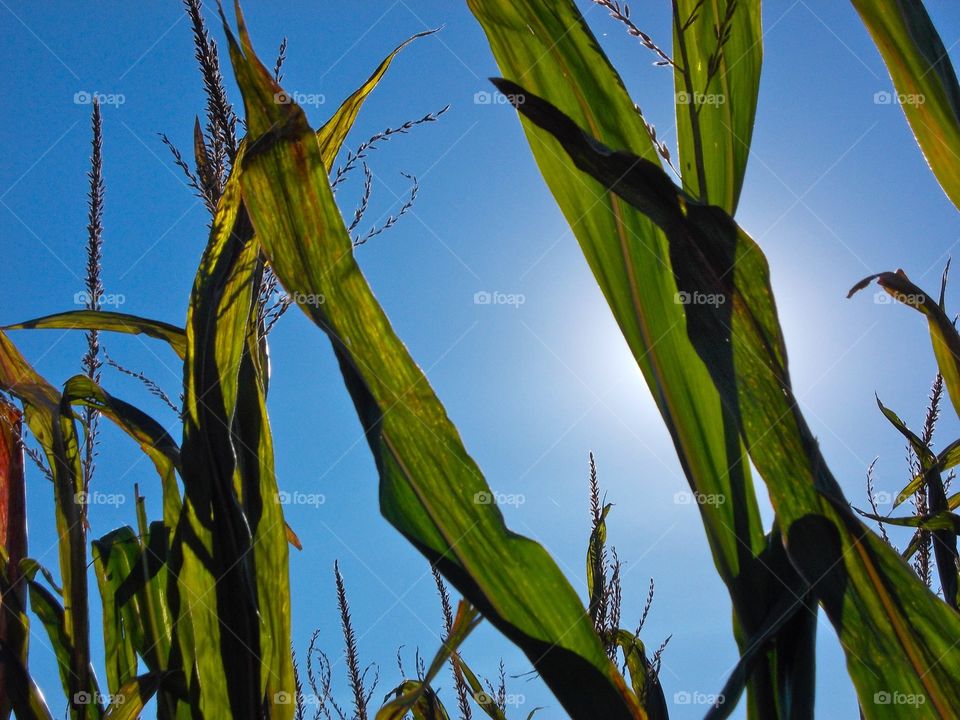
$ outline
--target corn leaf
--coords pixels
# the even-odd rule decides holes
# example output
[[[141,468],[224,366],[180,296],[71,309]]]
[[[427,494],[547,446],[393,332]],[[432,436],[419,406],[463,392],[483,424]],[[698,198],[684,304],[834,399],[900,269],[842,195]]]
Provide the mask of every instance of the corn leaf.
[[[45,702],[43,695],[24,665],[12,649],[3,643],[0,647],[0,664],[7,679],[5,686],[6,697],[13,709],[17,720],[54,720]]]
[[[778,524],[775,520],[767,550],[761,558],[763,565],[771,570],[771,581],[784,583],[789,591],[781,595],[777,603],[769,608],[759,629],[746,645],[746,649],[717,697],[723,699],[708,711],[705,720],[718,720],[731,716],[754,668],[761,663],[769,646],[776,643],[786,643],[793,651],[778,655],[782,666],[778,677],[787,684],[779,690],[778,700],[781,704],[778,709],[782,716],[787,718],[814,717],[815,694],[813,685],[815,678],[809,670],[815,666],[817,603],[806,583],[798,574],[787,556]]]
[[[384,699],[385,704],[391,698],[399,698],[416,694],[418,698],[409,709],[409,717],[413,720],[449,720],[450,717],[435,691],[427,683],[417,680],[405,680],[386,695]]]
[[[878,406],[882,413],[895,428],[906,438],[914,452],[916,453],[921,462],[922,466],[929,467],[935,463],[936,459],[929,447],[917,436],[911,431],[897,414],[892,410],[883,405],[878,396],[876,400]]]
[[[66,402],[95,409],[102,415],[112,421],[138,444],[141,449],[152,461],[160,478],[164,501],[164,523],[171,529],[175,526],[180,514],[181,504],[180,490],[177,484],[176,473],[180,466],[180,450],[175,441],[157,421],[134,406],[107,393],[96,383],[83,375],[77,375],[70,379],[64,387],[63,395]]]
[[[264,398],[266,383],[255,319],[255,301],[263,266],[239,192],[238,170],[234,170],[221,198],[191,297],[186,332],[184,435],[181,451],[184,504],[174,537],[170,563],[179,591],[171,606],[177,620],[180,647],[184,655],[191,692],[204,714],[215,715],[228,707],[235,718],[292,717],[293,704],[274,702],[275,698],[295,691],[290,647],[289,586],[286,531],[276,485]]]
[[[604,593],[603,574],[606,570],[601,560],[601,554],[606,544],[607,533],[606,528],[606,518],[613,504],[608,503],[603,506],[599,521],[591,533],[588,543],[586,562],[587,593],[589,598],[588,611],[591,617],[595,617],[601,602]]]
[[[636,717],[621,681],[607,659],[575,592],[540,545],[509,532],[496,505],[475,501],[490,490],[426,380],[394,332],[353,259],[352,244],[330,190],[324,157],[301,109],[295,104],[276,104],[271,99],[280,90],[254,55],[245,31],[241,30],[242,51],[230,35],[232,62],[245,102],[249,146],[240,173],[244,201],[273,270],[291,297],[324,298],[324,302],[298,304],[329,336],[364,426],[381,476],[381,509],[386,518],[420,549],[493,623],[526,651],[563,703],[571,710],[590,708],[607,718]]]
[[[102,623],[106,666],[107,686],[111,694],[117,694],[122,686],[136,676],[137,666],[136,646],[144,646],[142,627],[139,621],[141,610],[134,594],[125,601],[119,592],[120,586],[131,576],[140,554],[135,532],[130,527],[123,527],[92,543],[92,552],[98,585],[101,597],[103,616]]]
[[[166,341],[182,360],[185,356],[186,346],[184,329],[163,322],[111,311],[76,310],[42,317],[6,326],[3,330],[28,329],[73,329],[110,331],[129,334],[144,334],[150,337]]]
[[[30,626],[26,610],[26,587],[20,565],[27,553],[26,489],[21,441],[22,418],[20,412],[4,399],[0,397],[0,646],[5,651],[4,660],[0,667],[0,719],[7,720],[12,710],[20,717],[35,716],[36,712],[46,709],[41,696],[36,696],[36,687],[27,671]]]
[[[826,464],[792,394],[784,346],[763,252],[720,208],[698,204],[673,185],[658,167],[628,152],[611,150],[586,134],[554,106],[511,83],[498,82],[504,94],[521,94],[525,99],[517,108],[527,117],[556,136],[577,166],[654,218],[670,237],[670,260],[681,291],[725,300],[687,306],[686,328],[730,411],[741,415],[745,443],[757,469],[766,482],[789,557],[831,619],[847,655],[847,664],[867,718],[897,718],[901,710],[894,705],[871,702],[878,693],[900,692],[923,697],[931,711],[947,717],[960,705],[960,649],[953,638],[960,636],[960,618],[926,588],[899,556],[856,518]]]
[[[948,197],[960,208],[960,87],[946,47],[937,32],[921,0],[851,0],[883,57],[897,93],[886,97],[887,101],[901,106],[926,159]]]
[[[901,268],[894,272],[884,272],[869,276],[857,283],[848,293],[848,298],[875,281],[889,295],[901,303],[922,313],[927,317],[934,353],[940,373],[943,377],[956,412],[960,415],[960,335],[939,302],[913,283]]]
[[[77,718],[100,717],[102,710],[98,702],[78,702],[75,698],[92,692],[95,685],[90,663],[85,514],[86,495],[82,482],[78,437],[70,404],[30,366],[1,330],[0,333],[0,388],[24,402],[24,418],[46,455],[53,477],[55,509],[61,579],[66,600],[63,612],[62,632],[68,641],[70,655],[66,678],[72,716]]]
[[[960,464],[960,440],[955,440],[947,446],[937,455],[934,462],[934,466],[941,472],[952,468]],[[894,509],[911,497],[922,487],[925,475],[922,471],[914,477],[898,494],[894,501],[893,506]]]
[[[318,129],[316,134],[327,171],[331,170],[336,157],[364,102],[385,74],[396,55],[415,40],[435,33],[438,30],[429,30],[415,34],[395,48],[379,65],[365,83],[347,98],[328,121]]]
[[[732,216],[737,206],[748,160],[756,111],[763,52],[760,0],[677,0],[674,4],[674,74],[680,167],[685,187],[701,200],[722,207]]]
[[[781,584],[767,582],[770,572],[756,561],[766,543],[748,463],[742,449],[737,419],[725,409],[706,369],[684,332],[683,297],[671,272],[666,237],[653,221],[574,167],[554,137],[525,121],[527,139],[545,180],[571,228],[660,409],[692,491],[699,497],[724,498],[724,503],[697,503],[718,572],[729,590],[734,609],[734,631],[741,650],[758,629],[768,609],[783,591]],[[656,162],[657,157],[646,129],[620,79],[571,0],[468,0],[468,4],[484,30],[496,60],[505,75],[521,78],[529,91],[545,96],[600,141]],[[772,652],[751,683],[750,717],[778,718],[775,695],[776,652]],[[739,193],[740,170],[722,181],[722,192],[732,199]],[[752,103],[748,82],[736,88],[738,111]],[[729,173],[719,152],[710,162],[717,173]],[[744,4],[744,11],[749,18],[751,3]],[[727,144],[716,135],[711,143]]]
[[[400,720],[415,707],[425,708],[420,702],[431,691],[430,684],[457,649],[480,621],[477,610],[464,601],[460,601],[452,626],[443,644],[434,657],[423,678],[418,682],[408,686],[393,700],[382,706],[376,714],[376,720]]]
[[[103,720],[137,720],[140,716],[146,705],[156,693],[162,679],[162,675],[158,673],[148,673],[138,677],[134,677],[122,686],[114,695],[114,700],[107,709]]]
[[[635,634],[621,628],[616,633],[615,642],[622,652],[630,677],[632,689],[645,708],[650,720],[666,720],[669,716],[663,690],[655,671],[646,655],[645,647],[641,639]]]
[[[487,717],[491,718],[491,720],[507,720],[504,712],[497,704],[495,699],[482,684],[475,674],[463,660],[459,656],[455,656],[455,661],[459,667],[468,686],[471,692],[471,696]]]

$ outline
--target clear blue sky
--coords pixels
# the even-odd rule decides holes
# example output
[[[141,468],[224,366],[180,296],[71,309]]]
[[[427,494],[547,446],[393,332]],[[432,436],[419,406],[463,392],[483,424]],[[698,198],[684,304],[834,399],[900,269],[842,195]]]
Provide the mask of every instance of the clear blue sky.
[[[524,503],[503,508],[509,526],[544,543],[581,593],[587,525],[587,452],[595,451],[607,497],[615,503],[609,536],[625,563],[625,623],[638,617],[651,576],[658,590],[644,639],[653,646],[672,633],[661,676],[666,693],[717,693],[736,660],[728,597],[715,574],[696,509],[673,501],[686,486],[666,431],[573,238],[542,182],[511,108],[473,103],[497,70],[480,29],[461,1],[401,0],[369,3],[245,3],[257,51],[270,60],[283,35],[289,42],[284,85],[292,92],[324,96],[307,114],[318,125],[400,40],[427,27],[446,26],[441,34],[419,41],[401,56],[368,104],[347,144],[450,104],[443,120],[383,146],[371,159],[376,178],[370,221],[398,209],[408,185],[401,172],[418,174],[422,190],[413,214],[357,252],[361,264],[396,328],[426,372],[495,491],[523,496]],[[903,267],[920,286],[935,288],[943,265],[960,241],[960,219],[925,165],[898,107],[874,104],[874,93],[892,89],[883,64],[850,4],[833,0],[769,0],[764,5],[765,60],[754,144],[738,219],[768,253],[798,396],[847,495],[862,505],[864,468],[878,455],[878,489],[896,492],[906,479],[902,441],[876,410],[873,392],[917,426],[935,369],[923,323],[908,309],[843,298],[853,282],[872,272]],[[90,106],[73,101],[81,91],[123,95],[123,104],[104,106],[106,200],[104,274],[107,292],[125,296],[121,310],[182,324],[190,285],[206,238],[206,210],[186,187],[156,133],[163,132],[188,153],[194,118],[204,104],[187,22],[178,3],[93,3],[0,1],[4,111],[0,127],[0,231],[4,257],[2,324],[71,308],[82,283]],[[292,557],[295,644],[301,657],[313,628],[334,660],[341,650],[332,574],[333,559],[342,561],[363,658],[381,664],[384,693],[396,683],[396,647],[430,656],[439,644],[440,612],[426,563],[378,515],[375,469],[326,339],[299,314],[289,313],[272,336],[273,372],[270,400],[281,487],[325,496],[323,505],[291,507],[288,519],[306,546]],[[659,135],[673,144],[672,79],[598,7],[582,0],[578,2]],[[132,484],[138,482],[158,515],[160,491],[152,470],[127,440],[105,426],[96,486],[129,498],[125,505],[93,509],[95,535],[133,521]],[[823,717],[854,717],[856,705],[833,631],[821,618],[817,701]],[[18,333],[14,339],[50,380],[59,384],[78,371],[83,339],[78,333]],[[107,337],[110,354],[178,393],[176,359],[161,345],[132,338]],[[56,566],[50,487],[35,472],[29,479],[30,555]],[[487,627],[467,641],[464,655],[478,673],[494,675],[499,657],[514,676],[529,670],[525,658]],[[508,683],[519,702],[510,717],[523,717],[538,704],[547,720],[565,716],[540,682],[519,678]],[[107,369],[103,384],[173,426],[174,417],[133,382]],[[41,633],[34,633],[31,664],[49,698],[60,694],[54,664]],[[960,44],[960,12],[954,0],[927,0],[947,47]],[[668,46],[667,4],[637,1],[633,19]],[[521,307],[474,305],[477,291],[521,293]],[[337,194],[349,216],[360,193],[359,174]],[[935,445],[952,440],[960,428],[948,408]],[[703,716],[703,706],[677,705],[671,714],[679,720]]]

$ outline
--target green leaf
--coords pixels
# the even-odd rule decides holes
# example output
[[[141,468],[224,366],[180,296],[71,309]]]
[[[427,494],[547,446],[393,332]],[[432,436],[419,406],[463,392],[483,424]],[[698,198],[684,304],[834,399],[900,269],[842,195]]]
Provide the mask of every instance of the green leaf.
[[[63,394],[66,402],[91,407],[113,422],[134,440],[153,463],[160,477],[164,501],[164,522],[168,528],[174,528],[178,519],[182,503],[175,472],[180,468],[180,448],[159,422],[134,406],[110,395],[96,383],[83,375],[76,375],[66,383]]]
[[[505,714],[497,704],[495,699],[484,687],[475,674],[458,654],[454,660],[460,669],[467,684],[471,692],[471,696],[487,717],[493,720],[507,720]]]
[[[960,335],[942,307],[934,298],[912,283],[901,268],[895,272],[884,272],[869,276],[857,283],[848,293],[848,298],[866,287],[875,280],[884,291],[899,302],[915,309],[927,317],[934,353],[940,373],[943,377],[956,412],[960,415]]]
[[[877,402],[882,412],[890,421],[907,439],[919,459],[923,477],[919,486],[925,487],[930,514],[936,514],[946,511],[948,505],[943,482],[941,477],[938,459],[924,442],[907,428],[900,418],[892,411],[884,407],[878,397]],[[932,530],[932,537],[936,562],[946,603],[957,609],[957,558],[958,554],[956,534],[938,528]]]
[[[21,564],[27,552],[26,485],[23,462],[21,413],[4,399],[0,397],[0,654],[0,719],[7,720],[12,710],[18,718],[50,718],[42,696],[27,669],[29,647],[30,625],[27,613],[27,586]]]
[[[76,679],[73,675],[75,671],[75,651],[71,634],[67,625],[66,613],[54,595],[33,578],[28,578],[30,608],[40,621],[46,631],[48,640],[56,657],[63,691],[74,714],[79,706],[98,718],[103,712],[100,702],[100,694],[95,681],[92,668],[88,665],[87,679],[90,684],[85,687],[78,687]]]
[[[123,527],[94,542],[92,554],[101,598],[103,615],[102,623],[106,666],[107,686],[111,694],[116,694],[124,684],[136,676],[137,658],[135,647],[144,645],[142,626],[139,621],[142,612],[135,594],[125,599],[119,591],[121,587],[131,576],[140,556],[140,549],[133,528]]]
[[[404,692],[380,708],[376,715],[376,720],[401,720],[407,712],[415,708],[430,690],[430,684],[445,664],[480,621],[476,609],[461,600],[453,624],[444,641],[423,677],[419,682],[406,687]]]
[[[671,263],[681,291],[714,301],[688,304],[685,325],[727,407],[741,416],[744,439],[756,468],[766,482],[791,561],[825,609],[838,634],[866,718],[897,718],[900,708],[871,702],[876,693],[896,691],[925,697],[929,710],[948,717],[960,703],[960,648],[953,639],[960,636],[960,618],[926,588],[899,556],[855,517],[826,464],[792,394],[784,345],[770,285],[766,260],[760,248],[719,208],[698,204],[673,185],[657,166],[629,153],[610,150],[586,134],[556,108],[511,83],[498,83],[504,94],[523,94],[520,112],[557,136],[577,166],[656,219],[669,236]]]
[[[415,34],[397,47],[383,60],[366,82],[346,99],[328,121],[318,129],[316,134],[320,147],[321,154],[324,159],[327,172],[331,170],[336,157],[363,104],[385,74],[396,55],[415,40],[435,33],[438,30],[429,30]]]
[[[882,413],[888,420],[908,441],[911,447],[920,460],[923,467],[928,468],[932,466],[936,461],[935,457],[927,444],[925,443],[909,429],[896,413],[884,406],[878,397],[876,397],[876,402]]]
[[[4,669],[5,676],[9,682],[5,689],[9,701],[15,713],[17,720],[54,720],[47,706],[42,693],[21,661],[7,644],[1,644],[0,649],[0,664]]]
[[[789,649],[778,654],[783,666],[780,676],[788,683],[779,690],[780,712],[784,718],[814,717],[817,603],[806,584],[793,567],[783,545],[779,524],[775,521],[768,549],[760,561],[771,571],[770,581],[784,583],[790,590],[781,596],[778,602],[769,608],[759,629],[746,645],[746,649],[718,696],[723,700],[708,711],[705,720],[720,720],[733,714],[752,671],[763,659],[765,651],[772,643]]]
[[[615,639],[617,645],[622,651],[629,674],[633,691],[644,706],[649,717],[653,720],[666,720],[669,716],[661,684],[652,667],[646,655],[644,644],[638,636],[624,629],[618,629]]]
[[[408,711],[412,720],[449,720],[449,714],[441,702],[438,695],[427,683],[417,680],[404,680],[384,697],[385,703],[391,698],[400,698],[404,696],[417,695],[416,700]]]
[[[756,111],[763,52],[760,0],[677,0],[674,4],[674,76],[680,168],[685,188],[703,201],[721,207],[733,216],[738,203],[748,160]]]
[[[941,472],[952,468],[960,464],[960,439],[954,441],[947,446],[937,455],[933,464]],[[923,485],[925,473],[921,472],[914,477],[898,494],[893,503],[893,510],[916,493]]]
[[[104,716],[104,720],[137,720],[147,704],[156,693],[161,683],[162,675],[158,673],[149,673],[132,679],[126,683],[114,694],[114,698]]]
[[[728,588],[734,608],[734,631],[741,649],[755,632],[768,607],[776,602],[783,586],[766,583],[766,570],[756,562],[766,542],[747,459],[742,449],[736,417],[726,411],[704,365],[685,334],[683,305],[671,270],[666,236],[649,218],[576,169],[555,139],[526,120],[522,125],[542,175],[571,228],[660,409],[692,491],[700,497],[724,498],[722,503],[697,503],[718,572]],[[607,146],[626,149],[656,163],[658,158],[646,129],[620,79],[572,0],[467,0],[483,29],[503,75],[520,78],[528,90],[545,97]],[[772,652],[768,662],[757,674],[751,697],[751,717],[777,718],[776,702],[768,689],[775,687],[776,657]],[[723,184],[723,192],[737,195],[739,180],[735,172]],[[737,88],[738,114],[751,92]],[[719,164],[710,166],[727,173]]]
[[[960,87],[946,47],[937,32],[921,0],[851,0],[867,27],[883,58],[894,84],[897,96],[886,95],[887,102],[900,104],[926,159],[948,197],[960,208]]]
[[[855,508],[859,514],[865,517],[885,524],[906,527],[915,527],[930,531],[937,530],[948,530],[956,534],[960,534],[960,515],[945,511],[933,512],[926,515],[899,517],[894,517],[874,514]]]
[[[290,296],[323,299],[298,305],[330,337],[380,471],[381,512],[458,587],[465,596],[526,652],[570,712],[589,709],[609,718],[635,717],[621,680],[605,656],[577,595],[541,545],[509,532],[496,505],[485,501],[490,490],[428,382],[392,329],[354,260],[351,242],[329,186],[324,158],[300,107],[272,102],[279,88],[254,55],[241,21],[242,51],[230,34],[232,63],[245,101],[249,145],[240,173],[244,201],[272,268]]]
[[[103,713],[98,703],[79,703],[73,700],[78,694],[91,692],[95,685],[90,663],[87,575],[85,494],[77,433],[71,408],[58,392],[31,367],[2,331],[0,331],[0,388],[21,400],[24,405],[24,418],[46,455],[53,477],[55,513],[61,576],[65,600],[62,627],[70,652],[66,678],[72,716],[77,718],[98,717]]]
[[[128,334],[143,334],[167,342],[180,358],[184,358],[186,347],[186,337],[183,329],[163,322],[111,311],[76,310],[42,317],[6,326],[3,330],[28,329],[69,329],[110,331]]]
[[[608,503],[602,507],[600,520],[591,533],[588,543],[586,562],[587,589],[589,598],[588,610],[591,618],[595,618],[605,590],[603,580],[603,575],[606,569],[602,565],[600,560],[602,551],[606,544],[606,518],[613,504]],[[601,582],[596,582],[598,577]]]
[[[274,699],[295,692],[290,647],[290,606],[287,534],[273,467],[273,452],[265,405],[266,382],[265,351],[257,325],[256,300],[263,269],[258,246],[239,192],[243,144],[216,213],[207,247],[191,294],[186,333],[184,432],[181,454],[185,498],[171,557],[171,568],[178,580],[181,617],[189,618],[189,623],[177,622],[186,667],[197,666],[190,691],[205,714],[215,714],[228,707],[235,718],[259,718],[264,713],[280,719],[292,717],[294,706]]]

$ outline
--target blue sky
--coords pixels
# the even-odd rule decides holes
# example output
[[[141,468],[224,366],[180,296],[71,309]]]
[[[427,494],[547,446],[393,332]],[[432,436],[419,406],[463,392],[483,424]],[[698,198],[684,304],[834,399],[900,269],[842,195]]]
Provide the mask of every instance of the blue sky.
[[[322,122],[396,44],[414,32],[443,25],[443,32],[408,47],[366,106],[346,145],[352,148],[374,132],[450,105],[443,120],[391,141],[371,156],[375,192],[366,224],[400,208],[408,186],[402,172],[418,175],[422,189],[413,213],[358,251],[359,261],[400,335],[424,369],[494,490],[523,500],[503,508],[510,528],[542,541],[582,594],[587,527],[587,453],[593,450],[612,510],[608,533],[625,565],[625,623],[638,617],[651,576],[657,593],[643,639],[653,647],[672,634],[661,674],[666,694],[718,692],[736,660],[727,594],[715,574],[696,509],[673,498],[687,487],[654,405],[573,238],[538,174],[512,109],[473,102],[497,70],[478,25],[461,2],[399,0],[376,3],[246,3],[247,18],[259,53],[269,59],[284,35],[289,42],[284,86],[320,101],[306,109],[314,125]],[[876,456],[878,489],[896,492],[906,478],[902,441],[876,410],[874,391],[912,425],[919,425],[934,366],[923,322],[908,309],[873,303],[872,291],[848,302],[846,289],[868,273],[902,267],[923,287],[936,288],[943,264],[960,241],[960,219],[927,168],[899,108],[873,100],[892,86],[878,54],[848,2],[771,0],[764,6],[765,58],[756,132],[738,219],[768,253],[799,401],[848,497],[862,504],[864,469]],[[124,102],[104,106],[106,200],[104,278],[107,292],[123,297],[121,310],[183,324],[190,285],[206,239],[207,214],[178,173],[156,133],[164,132],[186,152],[203,99],[187,22],[178,3],[98,3],[79,12],[72,3],[0,1],[1,86],[9,107],[0,121],[0,236],[4,253],[2,324],[71,308],[82,285],[90,106],[74,102],[78,93],[102,92]],[[396,683],[395,656],[400,645],[411,667],[416,647],[429,657],[439,644],[439,607],[426,564],[378,514],[375,468],[326,339],[301,316],[290,312],[271,336],[273,368],[270,401],[281,487],[323,496],[323,502],[289,507],[289,520],[306,547],[291,557],[295,644],[301,656],[314,628],[334,661],[341,651],[331,567],[340,559],[365,660],[381,664],[383,693]],[[668,144],[674,142],[672,78],[598,6],[578,1],[637,101]],[[132,484],[138,482],[156,516],[160,492],[151,468],[125,438],[105,426],[96,483],[105,493],[122,494],[129,502],[92,510],[94,534],[133,522]],[[821,615],[817,703],[825,717],[852,717],[857,708],[833,631]],[[78,371],[83,339],[76,333],[16,333],[15,340],[48,379],[59,384]],[[162,345],[134,338],[105,339],[110,355],[178,393],[176,360]],[[35,472],[29,479],[30,555],[56,565],[50,487]],[[528,671],[526,659],[486,626],[466,642],[465,657],[477,672],[493,676],[501,656],[510,676]],[[540,682],[522,677],[508,681],[516,718],[541,704],[547,720],[564,714]],[[108,370],[103,382],[113,393],[142,405],[171,428],[175,417],[134,382]],[[928,6],[956,62],[960,14],[953,0],[927,0]],[[632,19],[668,46],[667,3],[636,3]],[[60,693],[52,656],[35,633],[31,664],[49,698]],[[481,291],[521,294],[522,306],[475,305],[473,295]],[[358,174],[337,193],[349,217],[360,193]],[[948,408],[934,444],[943,447],[960,429]],[[677,704],[671,718],[701,718],[703,706]],[[213,12],[206,18],[220,38]]]

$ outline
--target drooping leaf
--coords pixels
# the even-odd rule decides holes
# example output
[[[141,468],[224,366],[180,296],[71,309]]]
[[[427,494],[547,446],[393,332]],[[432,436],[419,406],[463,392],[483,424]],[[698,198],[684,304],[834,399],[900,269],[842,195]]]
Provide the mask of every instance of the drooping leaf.
[[[926,159],[948,197],[960,208],[960,87],[946,47],[936,30],[921,0],[851,0],[867,27],[882,56],[893,81],[896,93],[883,96],[887,104],[899,104],[903,110]]]
[[[956,412],[960,415],[960,336],[949,317],[936,299],[911,282],[903,270],[899,269],[895,272],[884,272],[869,276],[857,283],[848,293],[848,298],[866,287],[875,280],[884,291],[899,302],[920,312],[927,317],[934,353],[940,373],[943,377]]]
[[[164,523],[171,529],[176,525],[181,507],[180,491],[176,479],[176,473],[180,466],[180,451],[175,441],[156,420],[132,405],[109,394],[87,376],[77,374],[66,383],[63,394],[66,402],[94,408],[102,415],[112,421],[135,441],[153,463],[161,480],[164,503]]]
[[[299,303],[300,308],[329,335],[374,454],[381,479],[381,512],[503,632],[524,650],[570,712],[589,709],[609,718],[637,717],[621,680],[607,659],[576,594],[542,546],[509,532],[496,505],[482,501],[490,491],[426,379],[394,332],[352,257],[352,245],[329,185],[324,158],[302,111],[296,104],[276,104],[272,98],[280,89],[256,58],[241,23],[241,48],[230,35],[232,62],[245,102],[249,144],[240,175],[244,201],[272,269],[291,297],[323,298],[323,302]]]
[[[938,530],[948,530],[956,534],[960,534],[960,515],[946,511],[933,512],[925,515],[917,515],[901,517],[896,517],[876,514],[857,509],[858,513],[867,518],[887,524],[897,526],[921,528],[929,531]]]
[[[184,358],[186,346],[184,329],[163,322],[117,312],[108,311],[76,310],[42,317],[6,326],[3,330],[28,329],[66,329],[111,331],[128,334],[143,334],[167,342],[180,358]]]
[[[760,248],[719,208],[698,204],[673,185],[658,167],[628,152],[611,150],[596,141],[556,108],[512,83],[497,81],[502,92],[525,97],[518,110],[556,136],[577,166],[657,221],[669,236],[671,265],[681,291],[714,298],[716,302],[687,305],[686,329],[729,410],[740,416],[744,439],[752,460],[767,485],[790,559],[828,614],[846,652],[848,666],[867,718],[898,718],[899,708],[869,701],[892,688],[924,697],[931,711],[948,717],[960,703],[960,649],[952,638],[960,637],[960,617],[927,589],[899,556],[855,517],[826,464],[792,394],[784,344],[773,299],[766,260]]]

